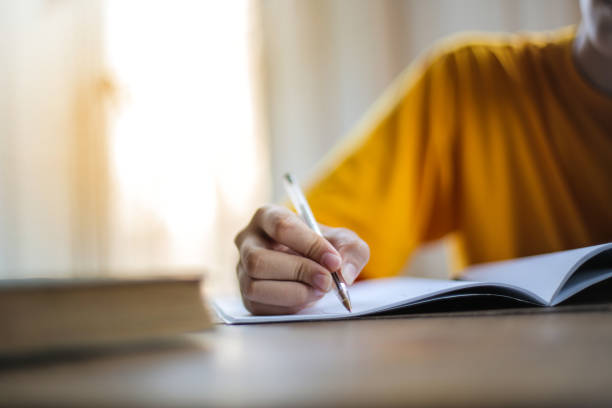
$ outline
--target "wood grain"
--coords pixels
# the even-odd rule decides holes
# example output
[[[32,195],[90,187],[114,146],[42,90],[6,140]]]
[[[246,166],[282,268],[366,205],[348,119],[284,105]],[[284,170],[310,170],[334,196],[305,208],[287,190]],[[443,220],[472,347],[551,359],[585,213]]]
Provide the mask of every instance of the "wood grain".
[[[217,326],[215,330],[189,336],[189,342],[161,348],[112,351],[72,358],[64,356],[13,362],[0,370],[0,402],[5,405],[197,406],[442,406],[612,406],[612,304],[546,309],[476,313],[471,312],[335,322],[301,323],[248,326]]]

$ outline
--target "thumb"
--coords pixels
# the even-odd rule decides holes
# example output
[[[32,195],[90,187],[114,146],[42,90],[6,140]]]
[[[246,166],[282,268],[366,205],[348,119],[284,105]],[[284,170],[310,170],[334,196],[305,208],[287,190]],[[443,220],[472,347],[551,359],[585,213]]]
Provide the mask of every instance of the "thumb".
[[[337,249],[341,256],[342,260],[340,273],[343,279],[347,284],[351,285],[355,280],[368,262],[370,253],[369,247],[355,232],[342,228],[327,228],[322,232],[332,245]]]
[[[342,264],[340,273],[343,279],[348,285],[352,285],[359,275],[363,269],[367,261],[367,257],[365,263],[363,260],[364,257],[360,254],[353,248],[342,247],[338,249],[342,258]]]

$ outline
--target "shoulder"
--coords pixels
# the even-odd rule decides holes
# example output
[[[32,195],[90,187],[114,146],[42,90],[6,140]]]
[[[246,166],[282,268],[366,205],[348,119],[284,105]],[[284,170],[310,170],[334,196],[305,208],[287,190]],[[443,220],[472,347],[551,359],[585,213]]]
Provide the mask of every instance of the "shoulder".
[[[575,35],[575,27],[571,26],[556,30],[543,32],[498,33],[474,32],[460,33],[448,37],[435,44],[418,58],[423,74],[432,74],[438,72],[463,78],[476,75],[499,74],[518,80],[525,75],[529,65],[553,63],[561,58],[563,53]]]
[[[571,41],[575,34],[575,27],[572,26],[549,32],[521,33],[498,33],[472,32],[455,34],[440,40],[417,56],[414,61],[395,79],[376,102],[367,117],[376,119],[393,111],[410,93],[421,85],[442,85],[445,92],[453,90],[454,86],[462,82],[471,83],[485,79],[493,74],[495,81],[510,82],[514,85],[518,82],[522,82],[531,75],[529,65],[533,63],[556,64],[561,58],[563,51]]]

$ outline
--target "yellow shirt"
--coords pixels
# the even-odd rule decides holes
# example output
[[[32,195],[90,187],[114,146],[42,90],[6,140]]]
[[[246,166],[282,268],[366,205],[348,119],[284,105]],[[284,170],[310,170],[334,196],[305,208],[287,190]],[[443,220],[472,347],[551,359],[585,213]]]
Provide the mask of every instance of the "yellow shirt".
[[[386,93],[355,132],[322,165],[307,194],[315,215],[320,223],[354,229],[371,247],[371,259],[361,276],[366,278],[390,276],[399,273],[416,246],[450,234],[455,250],[455,270],[470,264],[548,252],[612,241],[612,98],[593,88],[577,71],[572,59],[571,46],[575,31],[571,28],[548,34],[474,36],[460,41],[451,39],[413,64]]]

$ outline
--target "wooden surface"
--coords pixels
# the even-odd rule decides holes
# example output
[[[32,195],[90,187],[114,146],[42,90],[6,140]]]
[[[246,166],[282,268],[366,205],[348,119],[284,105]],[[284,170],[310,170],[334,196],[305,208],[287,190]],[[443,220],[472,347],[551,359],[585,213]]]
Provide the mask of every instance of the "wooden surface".
[[[213,330],[190,336],[188,340],[153,346],[4,361],[0,370],[0,403],[5,406],[26,405],[201,406],[388,406],[612,406],[612,304],[564,307],[555,312],[544,310],[529,310],[397,317],[353,321],[242,326],[219,325]]]

